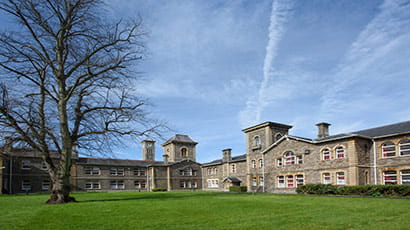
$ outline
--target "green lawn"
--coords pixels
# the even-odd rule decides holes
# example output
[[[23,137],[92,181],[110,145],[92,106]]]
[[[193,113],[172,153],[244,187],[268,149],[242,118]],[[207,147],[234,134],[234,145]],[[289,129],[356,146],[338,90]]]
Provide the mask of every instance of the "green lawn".
[[[0,230],[15,229],[256,229],[390,229],[410,229],[410,200],[398,199],[349,198],[333,197],[321,197],[263,194],[237,194],[206,192],[173,192],[151,193],[142,192],[78,193],[72,195],[80,202],[61,205],[45,205],[41,203],[47,199],[48,195],[0,195]]]

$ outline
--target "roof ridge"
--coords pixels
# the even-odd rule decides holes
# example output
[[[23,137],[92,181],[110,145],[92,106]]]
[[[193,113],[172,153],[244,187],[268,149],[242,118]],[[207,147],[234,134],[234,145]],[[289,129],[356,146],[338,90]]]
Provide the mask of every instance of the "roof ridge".
[[[389,127],[387,126],[397,125],[410,122],[410,120],[405,121],[399,122],[398,122],[390,124],[379,126],[371,128],[364,129],[348,133],[349,134],[356,134],[357,132],[361,132],[370,130],[380,128]]]

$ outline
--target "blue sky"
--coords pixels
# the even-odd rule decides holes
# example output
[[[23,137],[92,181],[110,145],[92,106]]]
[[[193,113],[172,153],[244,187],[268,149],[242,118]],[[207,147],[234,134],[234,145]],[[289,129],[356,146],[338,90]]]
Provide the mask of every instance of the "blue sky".
[[[140,14],[150,35],[146,42],[149,52],[143,64],[138,67],[144,72],[145,81],[141,83],[140,93],[150,98],[155,106],[151,108],[154,116],[166,120],[176,133],[186,134],[199,143],[197,147],[197,161],[205,162],[221,157],[221,149],[232,148],[234,156],[245,153],[245,137],[241,129],[266,121],[271,121],[293,125],[290,134],[311,138],[317,137],[316,123],[324,121],[332,124],[330,134],[353,131],[408,120],[410,112],[410,1],[353,0],[335,1],[320,0],[304,1],[239,1],[125,1],[108,1],[114,15],[129,16]],[[118,157],[140,159],[140,144],[131,144],[117,152]],[[156,158],[161,160],[162,150],[158,139]]]
[[[330,134],[343,133],[403,121],[410,120],[410,0],[311,0],[307,1],[287,0],[272,1],[268,0],[166,0],[106,0],[111,15],[116,18],[141,16],[144,21],[144,26],[150,35],[146,39],[147,55],[137,69],[143,72],[143,79],[136,83],[139,89],[137,93],[149,98],[154,106],[150,107],[153,117],[167,121],[172,131],[163,135],[167,138],[176,133],[186,134],[199,143],[197,147],[197,161],[205,162],[220,158],[222,149],[233,148],[233,155],[245,154],[245,136],[240,130],[259,123],[270,121],[293,125],[290,134],[310,138],[316,137],[317,131],[315,124],[322,121],[331,123]],[[141,159],[140,143],[129,142],[127,146],[117,149],[115,156],[120,158]],[[157,140],[156,159],[162,159],[162,140]]]

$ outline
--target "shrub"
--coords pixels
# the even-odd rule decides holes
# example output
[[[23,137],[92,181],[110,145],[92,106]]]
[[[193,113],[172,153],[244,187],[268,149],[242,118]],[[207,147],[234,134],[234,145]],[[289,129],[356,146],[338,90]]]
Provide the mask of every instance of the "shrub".
[[[154,188],[153,187],[152,192],[160,192],[167,191],[167,189],[165,188]]]
[[[247,186],[230,186],[229,189],[230,192],[247,192]]]
[[[410,185],[372,185],[350,186],[340,186],[317,184],[307,184],[298,187],[296,191],[299,193],[308,194],[326,194],[349,195],[374,196],[410,196]]]

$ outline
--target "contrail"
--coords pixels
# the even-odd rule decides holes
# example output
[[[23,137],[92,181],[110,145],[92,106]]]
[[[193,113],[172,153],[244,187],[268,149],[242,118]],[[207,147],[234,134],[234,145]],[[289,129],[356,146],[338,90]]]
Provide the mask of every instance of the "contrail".
[[[272,77],[273,61],[277,55],[278,45],[282,37],[285,32],[285,25],[292,10],[293,6],[293,1],[279,0],[274,0],[272,3],[272,8],[270,20],[269,35],[269,40],[266,49],[266,55],[264,60],[263,71],[263,79],[257,94],[256,97],[251,98],[247,101],[247,105],[244,111],[241,111],[240,117],[243,123],[247,124],[260,122],[260,118],[263,111],[265,107],[270,103],[266,101],[266,96],[268,85]]]

